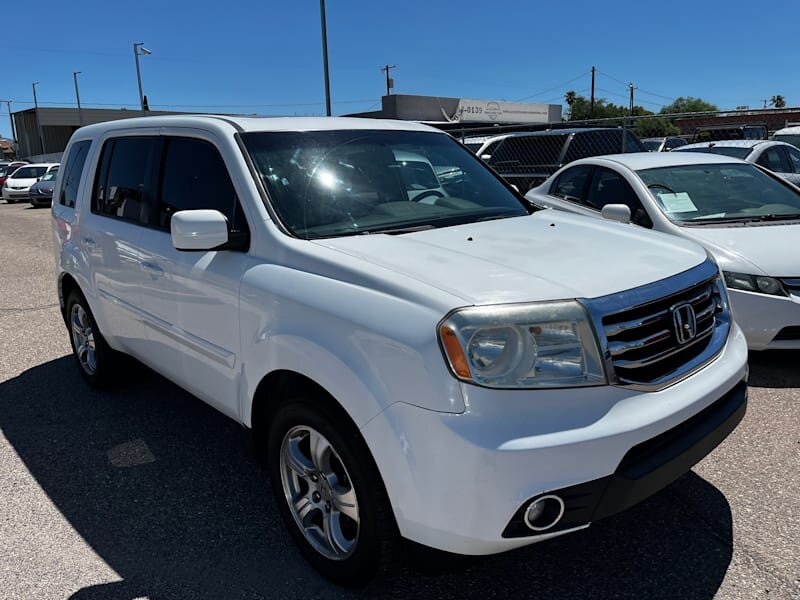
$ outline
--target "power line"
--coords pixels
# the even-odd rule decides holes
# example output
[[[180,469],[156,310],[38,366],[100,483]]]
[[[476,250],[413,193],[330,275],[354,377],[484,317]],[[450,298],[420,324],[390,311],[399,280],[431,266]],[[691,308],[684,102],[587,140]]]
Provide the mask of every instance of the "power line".
[[[674,101],[676,98],[656,93],[637,87],[637,92],[644,93],[648,95],[672,101]],[[629,84],[614,76],[604,72],[598,71],[598,73],[614,81],[623,85],[627,88]]]
[[[294,103],[249,104],[153,104],[152,107],[173,108],[179,107],[188,108],[277,108],[288,107],[321,106],[325,104],[323,100],[318,102]],[[80,104],[84,107],[90,106],[101,107],[122,107],[135,106],[137,102],[123,103],[104,103],[84,101]],[[361,99],[336,101],[331,103],[345,105],[349,104],[380,103],[374,98]],[[38,105],[57,106],[77,106],[76,101],[39,101]],[[9,101],[20,104],[34,104],[32,100],[26,100],[12,99]]]
[[[584,77],[590,73],[590,71],[587,71],[565,82],[559,84],[552,87],[530,95],[519,99],[517,102],[521,102],[552,91],[559,88],[562,88]]]

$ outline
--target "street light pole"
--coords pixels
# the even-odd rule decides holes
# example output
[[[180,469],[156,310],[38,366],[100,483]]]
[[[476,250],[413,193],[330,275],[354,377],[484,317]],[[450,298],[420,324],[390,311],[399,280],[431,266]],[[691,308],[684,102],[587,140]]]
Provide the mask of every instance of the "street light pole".
[[[144,97],[142,87],[139,59],[139,55],[148,55],[153,53],[144,47],[143,43],[134,43],[133,46],[137,78],[140,103],[140,107],[142,115],[145,115]]]
[[[37,126],[38,135],[42,154],[45,154],[45,150],[42,129],[41,122],[38,110],[38,103],[36,91],[36,86],[40,83],[35,81],[32,85],[35,110],[35,115]]]
[[[331,116],[330,82],[329,77],[328,53],[327,36],[326,13],[325,0],[320,0],[321,31],[322,39],[323,61],[325,93],[326,109],[326,115]]]
[[[79,91],[77,76],[80,72],[73,72],[73,76],[77,103],[79,122],[79,126],[83,126],[82,110],[81,105]]]

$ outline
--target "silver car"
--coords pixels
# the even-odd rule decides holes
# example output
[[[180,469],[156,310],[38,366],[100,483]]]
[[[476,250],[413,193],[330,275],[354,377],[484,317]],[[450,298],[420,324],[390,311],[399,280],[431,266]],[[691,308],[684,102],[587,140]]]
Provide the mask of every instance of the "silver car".
[[[690,144],[679,148],[673,151],[700,152],[719,154],[741,159],[757,164],[770,170],[787,180],[796,185],[800,185],[800,150],[794,146],[785,142],[765,140],[723,140]]]

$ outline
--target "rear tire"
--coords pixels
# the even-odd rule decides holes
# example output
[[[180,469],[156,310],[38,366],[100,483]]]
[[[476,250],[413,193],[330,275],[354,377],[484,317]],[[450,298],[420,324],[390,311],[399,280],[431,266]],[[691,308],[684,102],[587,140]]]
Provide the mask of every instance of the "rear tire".
[[[320,393],[311,391],[289,400],[278,409],[272,420],[268,436],[267,461],[273,493],[286,526],[302,554],[315,569],[331,581],[347,587],[362,587],[390,568],[396,569],[400,560],[400,539],[389,501],[382,480],[367,448],[357,429],[346,416],[326,406],[329,400]]]
[[[107,385],[113,377],[118,358],[117,354],[107,343],[101,333],[85,298],[79,291],[74,290],[68,295],[65,315],[71,343],[80,374],[91,387],[101,387]]]

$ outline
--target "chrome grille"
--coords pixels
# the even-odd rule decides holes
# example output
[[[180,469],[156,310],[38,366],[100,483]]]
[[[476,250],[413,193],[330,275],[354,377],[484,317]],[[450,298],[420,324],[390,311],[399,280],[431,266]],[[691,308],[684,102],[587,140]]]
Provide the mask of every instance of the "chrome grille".
[[[611,383],[635,385],[650,389],[660,389],[686,376],[704,364],[720,351],[727,337],[729,326],[729,313],[716,266],[709,261],[696,268],[666,280],[610,296],[584,301],[593,317],[603,348]],[[689,328],[691,335],[684,331],[682,337],[688,337],[682,344],[675,332],[678,325]],[[683,314],[695,317],[687,323],[675,318],[676,309]],[[678,308],[688,304],[692,310]]]
[[[800,295],[800,278],[782,278],[781,281],[785,289],[789,292],[795,294]]]

